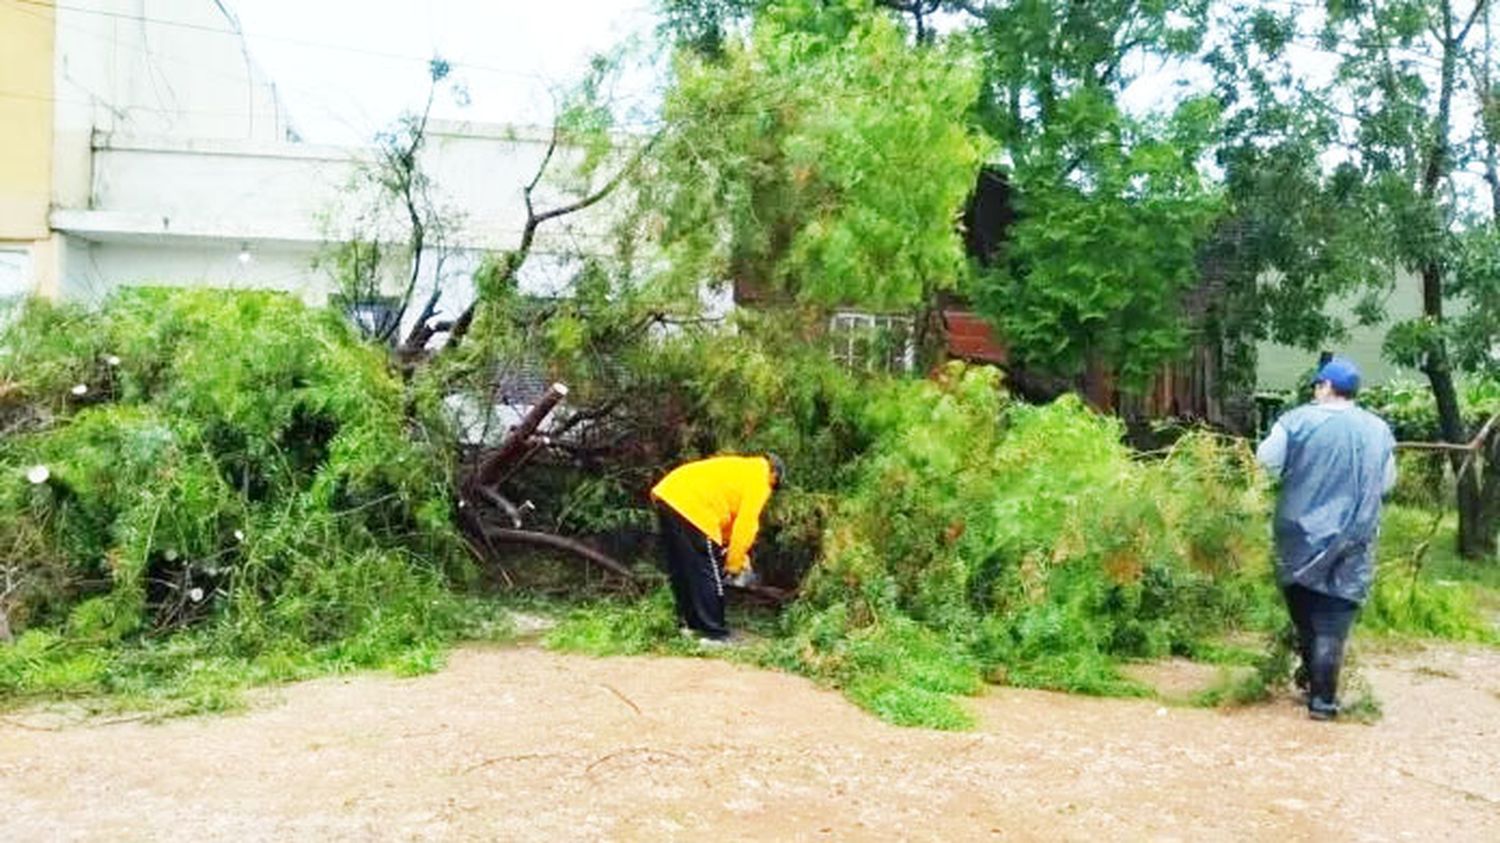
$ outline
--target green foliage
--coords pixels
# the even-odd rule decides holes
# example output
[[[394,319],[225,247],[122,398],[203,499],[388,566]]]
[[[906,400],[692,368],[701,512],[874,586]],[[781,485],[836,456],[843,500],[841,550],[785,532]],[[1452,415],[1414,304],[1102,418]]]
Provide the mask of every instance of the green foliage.
[[[559,625],[547,634],[545,641],[549,647],[565,651],[586,653],[599,656],[640,654],[674,647],[679,651],[689,651],[692,645],[678,635],[676,613],[670,589],[660,588],[644,599],[630,604],[611,602],[581,606],[570,611]]]
[[[1138,197],[1021,184],[1020,220],[1011,230],[1004,267],[980,274],[972,287],[978,304],[999,328],[1019,362],[1048,372],[1077,373],[1092,361],[1112,365],[1129,385],[1141,385],[1156,373],[1162,363],[1181,355],[1192,331],[1180,308],[1186,292],[1198,281],[1198,254],[1219,206],[1209,190],[1195,182],[1190,159],[1178,162],[1191,184],[1175,190],[1159,186]]]
[[[675,78],[664,105],[665,131],[640,186],[642,206],[657,218],[669,276],[689,286],[706,279],[734,280],[760,288],[784,290],[805,301],[898,310],[923,303],[932,290],[955,286],[963,265],[962,243],[953,222],[974,182],[982,150],[965,119],[977,91],[976,65],[962,42],[920,51],[908,50],[901,28],[863,3],[822,4],[799,1],[773,5],[756,19],[747,38],[729,40],[715,59],[685,50],[676,57]]]
[[[1438,441],[1442,438],[1438,415],[1431,389],[1425,384],[1403,381],[1393,382],[1360,391],[1360,404],[1387,421],[1398,440],[1420,442]],[[1500,381],[1487,378],[1468,378],[1458,386],[1464,426],[1471,434],[1477,433],[1486,421],[1500,410]]]
[[[1451,538],[1456,526],[1452,514],[1393,505],[1386,510],[1382,526],[1379,570],[1374,590],[1360,617],[1360,628],[1382,634],[1458,640],[1500,640],[1500,628],[1484,620],[1476,604],[1474,586],[1464,581],[1483,573],[1483,563],[1466,562],[1456,555]]]
[[[0,651],[0,693],[165,693],[190,699],[199,685],[223,689],[234,664],[249,662],[249,675],[277,679],[329,667],[391,665],[410,669],[432,661],[435,645],[463,625],[451,587],[469,574],[449,517],[449,465],[440,430],[414,437],[402,387],[380,354],[361,345],[341,318],[275,294],[138,290],[119,294],[95,314],[36,303],[6,330],[0,357],[0,379],[12,385],[8,400],[47,411],[0,444],[0,555],[23,585],[8,614],[25,632],[16,647]],[[35,484],[26,476],[34,466],[46,466],[48,480]]]
[[[1019,363],[1069,376],[1096,362],[1119,372],[1127,386],[1143,384],[1164,362],[1181,355],[1190,336],[1182,308],[1186,292],[1197,283],[1199,253],[1221,208],[1218,192],[1200,168],[1219,130],[1219,105],[1209,97],[1180,97],[1150,116],[1134,116],[1121,105],[1132,62],[1178,59],[1196,49],[1204,32],[1207,4],[1195,1],[1085,4],[1048,0],[1041,2],[980,4],[982,21],[971,34],[983,59],[984,89],[976,111],[1004,153],[1018,216],[999,255],[973,279],[972,293],[979,307],[998,327]]]
[[[662,33],[679,46],[691,49],[705,57],[716,58],[723,53],[728,29],[760,4],[760,0],[659,0]]]
[[[933,694],[963,693],[984,676],[1014,684],[1097,693],[1144,693],[1114,669],[1121,659],[1188,653],[1228,629],[1256,623],[1268,594],[1263,494],[1251,481],[1246,450],[1191,436],[1162,462],[1139,463],[1120,442],[1119,427],[1068,398],[1048,407],[1010,405],[991,370],[952,368],[938,382],[890,383],[872,393],[860,419],[871,441],[830,519],[818,562],[804,583],[804,599],[788,614],[789,666],[855,691],[877,675],[882,687],[903,683]]]
[[[626,347],[613,370],[578,368],[580,392],[620,404],[607,418],[609,438],[626,433],[629,446],[598,467],[558,477],[559,504],[534,496],[544,512],[561,511],[558,522],[588,533],[648,525],[644,493],[666,464],[713,452],[776,450],[788,460],[790,485],[774,497],[756,553],[757,568],[780,585],[802,584],[802,599],[787,610],[769,642],[742,655],[843,689],[852,700],[898,723],[960,729],[970,717],[950,696],[974,693],[984,680],[1097,694],[1149,694],[1119,671],[1122,661],[1170,656],[1245,661],[1244,652],[1227,655],[1221,641],[1228,632],[1272,630],[1286,623],[1268,563],[1268,504],[1245,444],[1191,433],[1164,457],[1139,458],[1121,444],[1121,427],[1069,398],[1041,408],[1011,402],[993,370],[952,368],[929,380],[904,380],[844,370],[815,344],[799,340],[796,322],[781,316],[740,314],[734,332],[686,332]],[[597,653],[696,652],[678,637],[664,591],[645,604],[603,604],[575,614],[549,638],[554,646]],[[1457,635],[1443,609],[1396,618],[1383,605],[1371,609],[1367,625],[1403,635]],[[582,340],[553,348],[562,367],[606,335],[607,320],[581,319]],[[1223,698],[1253,698],[1270,678],[1223,690]],[[1385,559],[1408,554],[1413,538],[1400,531]],[[1382,589],[1394,589],[1402,580],[1394,564],[1382,574]],[[1418,606],[1437,588],[1425,579],[1418,586]]]

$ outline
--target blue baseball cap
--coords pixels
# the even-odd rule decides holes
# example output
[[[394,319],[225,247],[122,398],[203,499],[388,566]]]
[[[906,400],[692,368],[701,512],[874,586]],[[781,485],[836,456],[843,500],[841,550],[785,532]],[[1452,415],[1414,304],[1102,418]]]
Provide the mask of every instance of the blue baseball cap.
[[[1357,366],[1351,361],[1342,357],[1333,357],[1319,368],[1313,380],[1314,384],[1326,381],[1338,392],[1346,394],[1353,394],[1358,391],[1361,381],[1361,373]]]

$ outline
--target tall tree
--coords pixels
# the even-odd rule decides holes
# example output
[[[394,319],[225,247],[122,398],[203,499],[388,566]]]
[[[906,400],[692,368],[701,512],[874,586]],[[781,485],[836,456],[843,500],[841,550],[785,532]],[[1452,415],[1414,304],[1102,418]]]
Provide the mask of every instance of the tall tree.
[[[1492,252],[1494,208],[1481,221],[1470,166],[1481,163],[1486,96],[1475,97],[1475,79],[1487,73],[1487,0],[1330,0],[1318,7],[1296,2],[1236,4],[1227,18],[1234,22],[1229,38],[1209,55],[1230,115],[1228,140],[1221,155],[1236,207],[1251,224],[1252,298],[1272,336],[1311,347],[1344,327],[1328,314],[1332,300],[1355,298],[1360,321],[1377,322],[1401,272],[1417,276],[1421,317],[1391,327],[1385,351],[1394,361],[1421,369],[1433,390],[1442,437],[1455,445],[1468,440],[1455,381],[1455,369],[1490,367],[1490,349],[1500,333],[1485,323],[1496,281],[1484,255]],[[1454,465],[1459,468],[1460,551],[1470,558],[1494,554],[1500,505],[1500,474],[1480,471],[1455,452]],[[1455,305],[1468,308],[1469,316],[1454,318]]]
[[[963,48],[977,58],[980,77],[969,119],[993,142],[990,163],[1003,164],[1020,212],[1005,249],[971,279],[967,292],[1002,332],[1015,359],[1029,368],[1072,375],[1091,363],[1122,373],[1128,383],[1142,383],[1164,361],[1184,352],[1190,333],[1181,317],[1181,300],[1198,278],[1196,256],[1218,208],[1217,193],[1199,170],[1218,112],[1212,99],[1177,97],[1149,117],[1129,114],[1121,102],[1142,62],[1188,56],[1199,46],[1206,23],[1207,0],[1104,0],[1088,3],[1054,0],[879,0],[868,4],[904,26],[906,50],[920,55]],[[857,4],[832,0],[736,2],[672,0],[668,28],[688,44],[700,43],[693,35],[709,24],[727,32],[750,13],[759,21],[775,15],[805,28],[812,21],[838,20]]]
[[[765,9],[745,36],[726,40],[721,54],[711,59],[691,50],[679,52],[664,109],[664,131],[641,186],[641,203],[660,216],[660,240],[671,275],[687,285],[706,279],[734,280],[786,292],[799,299],[828,305],[856,303],[880,309],[909,308],[926,301],[934,289],[954,286],[964,270],[963,246],[955,223],[981,161],[981,146],[966,118],[977,91],[976,60],[961,42],[911,51],[901,28],[863,3],[826,4],[800,0]]]
[[[1205,97],[1170,96],[1160,106],[1128,110],[1122,103],[1139,67],[1187,56],[1201,44],[1207,5],[1199,1],[1115,0],[1084,4],[1061,0],[957,3],[978,24],[974,32],[985,58],[985,87],[977,110],[987,131],[998,141],[1009,170],[1019,215],[996,268],[978,275],[973,292],[982,310],[998,325],[1020,363],[1068,375],[1090,364],[1114,369],[1129,383],[1142,384],[1162,363],[1182,353],[1191,335],[1181,315],[1184,295],[1198,280],[1197,253],[1220,206],[1215,186],[1200,171],[1219,119],[1216,103]]]

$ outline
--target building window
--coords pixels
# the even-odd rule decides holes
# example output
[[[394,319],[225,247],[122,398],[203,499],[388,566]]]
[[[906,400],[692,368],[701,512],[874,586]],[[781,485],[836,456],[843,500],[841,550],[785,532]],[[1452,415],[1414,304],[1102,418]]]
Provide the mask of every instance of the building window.
[[[896,373],[909,373],[915,369],[915,341],[914,320],[909,316],[842,311],[831,316],[829,327],[829,338],[833,358],[851,370]]]

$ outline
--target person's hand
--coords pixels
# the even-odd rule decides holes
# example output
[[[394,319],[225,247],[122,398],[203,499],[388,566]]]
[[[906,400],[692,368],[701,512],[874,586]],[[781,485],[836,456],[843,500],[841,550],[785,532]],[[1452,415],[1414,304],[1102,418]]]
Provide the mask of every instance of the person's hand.
[[[739,588],[748,588],[753,586],[759,584],[760,579],[757,573],[751,568],[747,566],[738,573],[730,577],[729,581],[732,586]]]

